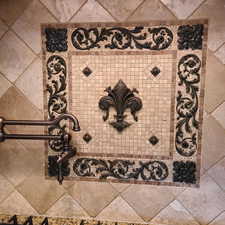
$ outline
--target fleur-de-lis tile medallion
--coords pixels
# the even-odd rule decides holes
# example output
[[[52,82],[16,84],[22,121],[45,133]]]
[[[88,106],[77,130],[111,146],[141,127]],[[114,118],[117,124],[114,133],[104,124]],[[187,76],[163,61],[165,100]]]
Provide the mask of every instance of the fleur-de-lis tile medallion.
[[[142,107],[142,102],[140,98],[135,96],[134,93],[138,93],[137,89],[130,90],[125,83],[121,80],[120,79],[116,85],[115,85],[113,89],[112,90],[110,86],[104,90],[109,94],[106,96],[102,97],[99,101],[99,108],[104,111],[106,111],[106,115],[103,116],[103,120],[105,121],[108,119],[109,115],[109,111],[110,107],[115,107],[117,114],[113,117],[117,120],[109,122],[110,125],[114,127],[117,131],[121,132],[126,128],[130,126],[131,124],[124,120],[127,116],[128,115],[124,115],[125,110],[129,108],[133,117],[135,121],[138,121],[138,117],[136,116],[136,112],[140,110]]]

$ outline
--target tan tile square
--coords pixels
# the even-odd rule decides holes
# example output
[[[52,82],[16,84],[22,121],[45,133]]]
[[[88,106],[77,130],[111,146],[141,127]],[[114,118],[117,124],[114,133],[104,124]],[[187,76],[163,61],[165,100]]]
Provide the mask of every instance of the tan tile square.
[[[225,212],[222,213],[214,220],[209,224],[211,225],[225,225]]]
[[[23,12],[29,4],[30,0],[20,0],[19,3],[20,4],[16,4],[19,2],[12,0],[1,0],[0,3],[0,18],[9,25],[12,25],[15,21]]]
[[[101,213],[95,218],[98,220],[104,220],[119,221],[123,222],[140,223],[144,222],[137,214],[128,204],[127,202],[123,200],[119,195],[116,199],[105,208],[101,211]]]
[[[0,73],[0,97],[5,93],[12,84],[4,77],[5,76]]]
[[[187,210],[183,207],[179,201],[175,200],[168,206],[161,211],[158,215],[151,220],[152,223],[159,224],[164,224],[183,225],[199,225],[199,224]]]
[[[26,215],[28,216],[37,215],[37,213],[35,210],[27,201],[21,194],[16,191],[14,191],[6,200],[0,203],[0,211],[2,214],[19,215]]]
[[[56,22],[56,21],[53,17],[47,10],[39,1],[35,0],[32,1],[32,2],[24,12],[15,23],[12,28],[35,52],[35,53],[39,53],[41,50],[41,44],[40,25],[42,23],[47,23]]]
[[[51,0],[41,0],[41,1],[52,13],[60,22],[64,22],[68,21],[87,0],[75,0],[77,1],[71,0],[63,0],[59,1]]]
[[[212,114],[213,116],[223,127],[225,130],[225,102],[219,106]]]
[[[15,84],[24,94],[31,102],[41,110],[43,110],[43,82],[42,65],[41,61],[39,57],[37,57],[26,70],[16,81]],[[35,90],[34,88],[35,86]]]
[[[9,181],[15,185],[17,185],[21,183],[25,178],[31,174],[34,168],[33,165],[32,161],[34,160],[32,153],[27,151],[18,141],[14,140],[8,140],[0,144],[0,150],[1,148],[0,155],[0,168],[1,174],[3,174]]]
[[[216,57],[224,64],[225,64],[225,43],[223,46],[218,49],[215,53]]]
[[[175,19],[177,18],[159,1],[145,1],[128,19],[129,21],[133,21],[150,20],[161,20],[163,14],[163,19],[166,20],[171,19]]]
[[[205,107],[206,111],[211,112],[220,104],[225,100],[225,87],[224,89],[225,82],[225,78],[224,74],[225,72],[225,68],[223,64],[215,57],[211,51],[208,51],[206,67],[206,73],[205,102]]]
[[[114,20],[110,14],[98,3],[94,0],[88,0],[88,1],[79,11],[73,18],[72,16],[71,22],[109,22],[114,21]]]
[[[19,39],[16,36],[13,32],[9,31],[3,36],[3,37],[0,41],[0,70],[10,81],[14,82],[17,78],[25,69],[32,61],[35,57],[31,50]]]
[[[185,19],[191,15],[199,6],[204,0],[194,0],[189,1],[177,0],[176,1],[172,0],[162,0],[163,3],[175,14],[178,19]]]
[[[46,212],[65,192],[64,188],[58,184],[59,183],[55,180],[46,180],[44,176],[44,172],[43,169],[38,173],[40,174],[33,174],[29,177],[21,184],[17,187],[17,189],[27,200],[37,211],[38,213],[42,214]]]
[[[209,176],[205,175],[204,175],[201,180],[200,188],[199,189],[189,188],[182,193],[178,198],[178,199],[191,214],[202,224],[208,224],[214,218],[217,216],[224,210],[225,206],[225,194],[219,187]]]
[[[154,187],[146,185],[131,185],[129,188],[124,191],[121,195],[128,203],[137,213],[140,217],[146,221],[150,220],[166,206],[171,202],[174,198],[173,194],[170,192],[169,188],[156,186]]]
[[[11,194],[14,190],[14,188],[12,184],[4,177],[0,174],[0,194],[1,192],[0,197],[0,202],[1,202],[9,196],[9,194]]]
[[[202,160],[203,168],[208,169],[225,156],[224,145],[225,147],[225,134],[224,130],[213,117],[209,116],[204,122],[203,127],[203,133]]]
[[[109,183],[90,182],[86,182],[82,181],[83,182],[77,182],[74,186],[69,189],[69,192],[74,199],[86,210],[89,215],[94,217],[99,214],[99,212],[111,202],[118,194],[118,193],[114,188],[113,189]]]
[[[81,207],[72,197],[67,194],[66,194],[58,200],[46,213],[46,215],[50,216],[71,217],[81,218],[88,217],[88,215]]]
[[[5,24],[4,23],[1,19],[0,22],[0,39],[8,29],[7,25]]]
[[[143,1],[144,0],[135,0],[129,1],[129,3],[126,2],[128,1],[113,0],[109,1],[99,0],[97,1],[102,4],[104,8],[108,10],[117,20],[121,21],[125,21],[128,17]]]
[[[195,11],[193,15],[189,18],[195,19],[193,18],[209,18],[210,20],[209,26],[208,43],[208,47],[212,50],[214,51],[225,42],[225,13],[224,0],[207,0],[201,5],[199,9]]]

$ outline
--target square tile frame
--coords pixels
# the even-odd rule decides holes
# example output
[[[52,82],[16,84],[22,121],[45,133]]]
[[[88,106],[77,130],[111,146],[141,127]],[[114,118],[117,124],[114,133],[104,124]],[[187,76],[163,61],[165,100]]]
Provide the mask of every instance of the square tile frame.
[[[120,39],[126,37],[131,41],[128,45],[124,47],[122,42],[123,51],[139,51],[145,54],[145,52],[157,52],[173,50],[177,52],[176,69],[176,95],[174,120],[176,129],[174,139],[174,146],[172,159],[167,159],[135,160],[129,157],[123,158],[118,158],[103,156],[82,157],[78,154],[75,158],[70,160],[70,164],[65,166],[69,172],[65,176],[65,180],[75,180],[98,181],[147,184],[176,186],[199,187],[200,179],[201,157],[201,146],[204,92],[205,71],[207,43],[208,20],[204,19],[198,20],[162,21],[122,23],[102,23],[42,24],[42,50],[43,62],[44,107],[45,119],[52,119],[61,113],[69,112],[69,96],[67,96],[69,83],[67,78],[70,74],[71,68],[71,60],[70,56],[71,52],[112,51],[121,50],[119,45],[115,45],[110,37],[113,33],[113,37]],[[46,141],[46,156],[45,169],[47,179],[56,179],[49,175],[48,158],[57,154],[58,149],[52,150]],[[146,45],[138,40],[148,40]],[[60,129],[55,129],[51,132],[59,132]],[[66,130],[70,126],[66,123]],[[149,32],[142,37],[143,33]],[[120,31],[122,35],[117,36]],[[60,86],[53,86],[57,83]],[[136,38],[140,34],[140,39]],[[107,30],[111,32],[107,34]],[[59,98],[59,95],[64,97]]]

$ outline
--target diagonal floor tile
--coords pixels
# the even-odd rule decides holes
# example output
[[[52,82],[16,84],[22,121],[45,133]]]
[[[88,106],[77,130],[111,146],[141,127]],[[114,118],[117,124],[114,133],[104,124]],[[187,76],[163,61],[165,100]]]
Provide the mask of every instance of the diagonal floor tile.
[[[112,203],[105,208],[103,210],[96,218],[96,219],[101,220],[105,220],[118,221],[125,222],[140,223],[144,222],[137,214],[128,204],[127,202],[123,200],[119,195]]]
[[[118,183],[111,183],[112,186],[119,192],[123,192],[124,190],[130,186],[130,184]]]
[[[201,180],[200,188],[189,188],[182,193],[178,198],[178,199],[186,209],[188,209],[191,214],[202,224],[207,224],[211,221],[222,212],[225,208],[225,194],[219,187],[208,175],[204,175]]]
[[[218,49],[215,53],[216,57],[224,64],[225,64],[225,43],[223,46]]]
[[[190,18],[193,19],[204,18],[208,18],[210,19],[209,28],[208,43],[208,47],[213,51],[214,51],[225,42],[225,13],[224,0],[207,0],[201,5],[199,9],[198,8]]]
[[[76,217],[81,218],[88,217],[88,215],[79,205],[72,197],[67,194],[66,194],[56,202],[46,213],[46,215],[50,216],[67,217]]]
[[[174,198],[173,194],[170,192],[169,188],[165,187],[159,187],[157,186],[153,187],[149,185],[131,185],[129,188],[124,191],[121,195],[128,203],[137,213],[138,215],[146,221],[150,220],[173,200]]]
[[[73,18],[72,16],[71,22],[109,22],[115,21],[114,20],[110,14],[97,2],[94,0],[88,0],[88,1],[79,11]]]
[[[223,127],[225,130],[225,102],[219,106],[212,114],[213,116]]]
[[[210,225],[225,225],[225,212],[223,212],[223,213],[219,215],[216,219],[211,222]]]
[[[199,224],[185,208],[176,200],[164,209],[155,217],[151,221],[152,223],[157,224],[164,224],[183,225],[199,225]]]
[[[0,97],[5,93],[12,84],[0,73]]]
[[[90,216],[94,217],[98,215],[100,211],[110,203],[118,194],[118,193],[109,183],[89,182],[79,181],[81,182],[78,182],[68,190],[71,196],[87,211]]]
[[[39,57],[37,57],[31,64],[23,74],[16,80],[15,84],[24,94],[29,100],[41,110],[43,110],[43,81],[42,76],[43,78],[42,69],[42,65],[41,61]],[[35,90],[34,88],[35,86]]]
[[[66,22],[70,20],[70,19],[79,9],[87,0],[75,0],[77,1],[71,0],[41,0],[41,1],[52,13],[60,22]]]
[[[113,0],[110,1],[98,0],[99,3],[103,5],[103,7],[109,11],[117,20],[122,21],[126,20],[131,13],[144,1],[142,0],[135,0],[129,1],[129,4],[127,1]]]
[[[16,191],[14,191],[7,199],[0,203],[0,211],[2,214],[21,215],[29,215],[29,216],[33,215],[37,215],[37,212],[33,208],[21,194]]]
[[[17,2],[13,0],[3,0],[1,1],[0,2],[0,18],[9,25],[12,25],[15,21],[23,12],[29,4],[30,0],[20,0],[18,5]]]
[[[219,184],[221,188],[225,191],[225,175],[224,177],[225,173],[225,158],[223,159],[214,166],[208,170],[208,174],[218,183],[216,184]]]
[[[224,75],[225,71],[225,67],[214,55],[211,51],[208,51],[206,66],[206,73],[205,94],[205,110],[209,112],[211,112],[217,108],[224,100],[225,102],[225,90],[224,86],[225,82],[225,77]]]
[[[17,78],[33,60],[35,56],[29,48],[19,39],[16,36],[13,32],[9,31],[3,36],[3,37],[0,41],[0,71],[12,82],[14,82]]]
[[[44,176],[44,172],[42,168],[42,170],[40,170],[39,174],[32,174],[31,176],[24,180],[24,182],[20,184],[17,188],[17,189],[23,196],[32,206],[32,207],[36,209],[38,213],[42,214],[46,212],[65,192],[64,188],[58,184],[59,183],[55,180],[46,180]]]
[[[202,163],[203,167],[207,170],[208,169],[225,156],[224,145],[225,147],[225,134],[224,130],[212,116],[209,116],[205,121],[204,119],[203,128],[202,151]]]
[[[56,22],[56,21],[53,17],[43,5],[37,0],[33,0],[32,2],[24,12],[14,24],[12,27],[13,29],[35,52],[37,55],[41,50],[41,41],[40,24],[43,23],[47,23]]]
[[[1,202],[9,196],[9,194],[11,194],[14,190],[14,188],[12,184],[10,183],[9,182],[7,179],[0,174],[0,202]],[[1,160],[0,162],[1,164]]]
[[[153,1],[145,1],[128,19],[129,21],[133,21],[150,20],[161,20],[162,18],[162,14],[164,20],[176,19],[176,18],[159,0],[155,1],[155,0]]]
[[[0,38],[3,36],[8,29],[7,25],[5,24],[4,23],[1,19],[0,21]]]
[[[175,0],[177,1],[171,0],[161,0],[176,16],[179,19],[185,19],[191,15],[199,6],[205,0],[196,0],[189,2],[191,1]]]

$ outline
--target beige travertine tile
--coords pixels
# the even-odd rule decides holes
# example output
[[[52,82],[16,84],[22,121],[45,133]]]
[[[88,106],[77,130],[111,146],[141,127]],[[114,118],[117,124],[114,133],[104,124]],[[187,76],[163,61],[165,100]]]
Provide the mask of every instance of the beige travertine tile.
[[[225,153],[224,149],[225,143],[225,134],[224,130],[212,116],[210,116],[204,121],[203,128],[203,137],[202,144],[203,142],[202,149],[202,165],[205,169],[209,169],[212,166],[218,161],[224,157]]]
[[[191,15],[199,6],[204,0],[191,0],[187,1],[181,0],[161,0],[176,16],[179,19],[185,19]]]
[[[190,18],[192,19],[205,18],[209,18],[210,20],[209,27],[208,46],[211,50],[215,51],[225,40],[225,4],[224,0],[207,0],[201,5],[199,9],[198,8]]]
[[[41,0],[41,1],[52,13],[60,22],[64,22],[68,21],[87,0],[75,0],[77,1],[71,0]]]
[[[130,186],[130,184],[118,183],[111,183],[112,186],[119,192],[123,192],[124,190]]]
[[[225,64],[225,44],[219,48],[215,53],[216,57],[224,64]]]
[[[44,176],[44,174],[43,167],[38,174],[33,174],[26,179],[16,188],[37,211],[40,215],[44,213],[62,196],[65,192],[64,188],[58,184],[57,180],[46,180]]]
[[[88,1],[79,11],[73,18],[72,16],[71,22],[109,22],[115,21],[114,20],[110,14],[97,2],[94,0],[88,0]]]
[[[175,200],[168,206],[161,211],[157,216],[153,218],[152,222],[156,224],[160,223],[163,224],[183,225],[199,225],[199,224],[192,216],[181,204],[179,201]]]
[[[80,206],[72,197],[67,194],[66,194],[58,200],[46,213],[46,215],[51,216],[71,217],[76,217],[81,218],[88,217],[88,215]]]
[[[225,159],[223,159],[214,166],[208,170],[208,174],[218,183],[216,184],[219,184],[221,188],[225,191],[225,175],[224,177],[225,171]]]
[[[42,119],[42,114],[38,111],[36,107],[31,104],[26,97],[21,94],[16,88],[12,86],[8,89],[6,93],[1,97],[0,102],[1,107],[0,108],[0,115],[4,117],[5,119],[20,120],[35,120]],[[7,126],[7,129],[12,133],[30,133],[32,134],[43,133],[43,127],[25,126]]]
[[[223,127],[225,130],[225,102],[222,104],[212,113],[213,117],[217,118],[216,119]]]
[[[41,110],[43,110],[43,81],[42,76],[43,78],[42,69],[42,65],[41,61],[39,57],[37,57],[26,70],[16,81],[15,84],[25,95],[29,100]]]
[[[154,187],[147,185],[132,185],[121,194],[122,196],[128,203],[137,213],[140,217],[146,221],[148,221],[152,219],[156,214],[170,203],[174,198],[173,194],[171,193],[169,188],[165,187],[160,187],[156,186]]]
[[[0,174],[0,202],[1,202],[9,196],[9,194],[13,192],[14,190],[14,188],[12,184],[4,177]],[[1,159],[0,162],[1,164]]]
[[[7,214],[14,215],[18,214],[19,215],[29,215],[29,216],[33,215],[37,215],[37,213],[35,210],[27,201],[21,194],[16,191],[14,191],[7,199],[0,203],[0,212],[3,214]]]
[[[102,211],[96,218],[96,219],[101,220],[105,220],[120,221],[136,223],[140,223],[144,222],[137,214],[128,204],[127,202],[123,200],[119,195],[112,203],[102,210]]]
[[[18,141],[14,140],[8,140],[0,144],[0,168],[1,174],[5,176],[9,181],[15,185],[17,185],[21,183],[26,177],[30,175],[35,168],[33,167],[34,165],[33,161],[36,161],[34,160],[32,152],[27,151]]]
[[[224,210],[225,206],[225,194],[219,187],[208,175],[204,175],[201,180],[200,188],[189,188],[182,193],[178,198],[178,199],[182,204],[194,217],[196,219],[202,224],[208,224],[211,220],[217,216]]]
[[[0,39],[3,35],[8,29],[7,25],[5,24],[4,23],[1,19],[0,22]]]
[[[172,19],[176,19],[176,18],[161,2],[157,0],[158,1],[155,0],[151,1],[146,1],[136,10],[134,14],[130,15],[132,16],[128,18],[129,21],[133,21],[150,20],[158,20],[162,19],[162,14],[163,16],[163,20]]]
[[[1,0],[0,3],[0,18],[9,25],[13,24],[15,21],[23,12],[29,4],[30,0],[20,0],[19,3],[20,4],[15,4],[18,3],[18,2],[14,0]]]
[[[5,93],[12,84],[0,73],[0,97]]]
[[[70,195],[84,208],[89,215],[94,217],[94,216],[98,215],[100,211],[112,201],[118,194],[118,193],[114,188],[113,189],[109,183],[91,182],[87,182],[82,181],[75,183],[75,185],[70,188],[69,191]]]
[[[0,41],[0,70],[11,82],[15,81],[20,74],[24,71],[27,66],[31,63],[35,56],[32,52],[22,41],[18,39],[14,33],[10,31],[8,31],[3,37]]]
[[[126,20],[129,15],[144,1],[142,0],[135,0],[129,1],[129,4],[127,1],[113,0],[110,1],[98,0],[99,3],[103,5],[103,7],[109,11],[117,20],[122,21]]]
[[[225,225],[225,212],[223,212],[223,213],[219,215],[216,219],[211,222],[210,225]]]
[[[205,94],[205,110],[209,112],[211,112],[220,104],[225,100],[225,87],[224,89],[225,82],[225,78],[224,73],[225,75],[225,66],[215,57],[211,51],[208,51],[206,66],[206,73]]]
[[[36,53],[39,53],[41,49],[41,44],[40,25],[42,23],[47,23],[56,22],[56,21],[53,17],[43,5],[37,0],[33,0],[32,2],[24,12],[15,23],[12,28]]]

